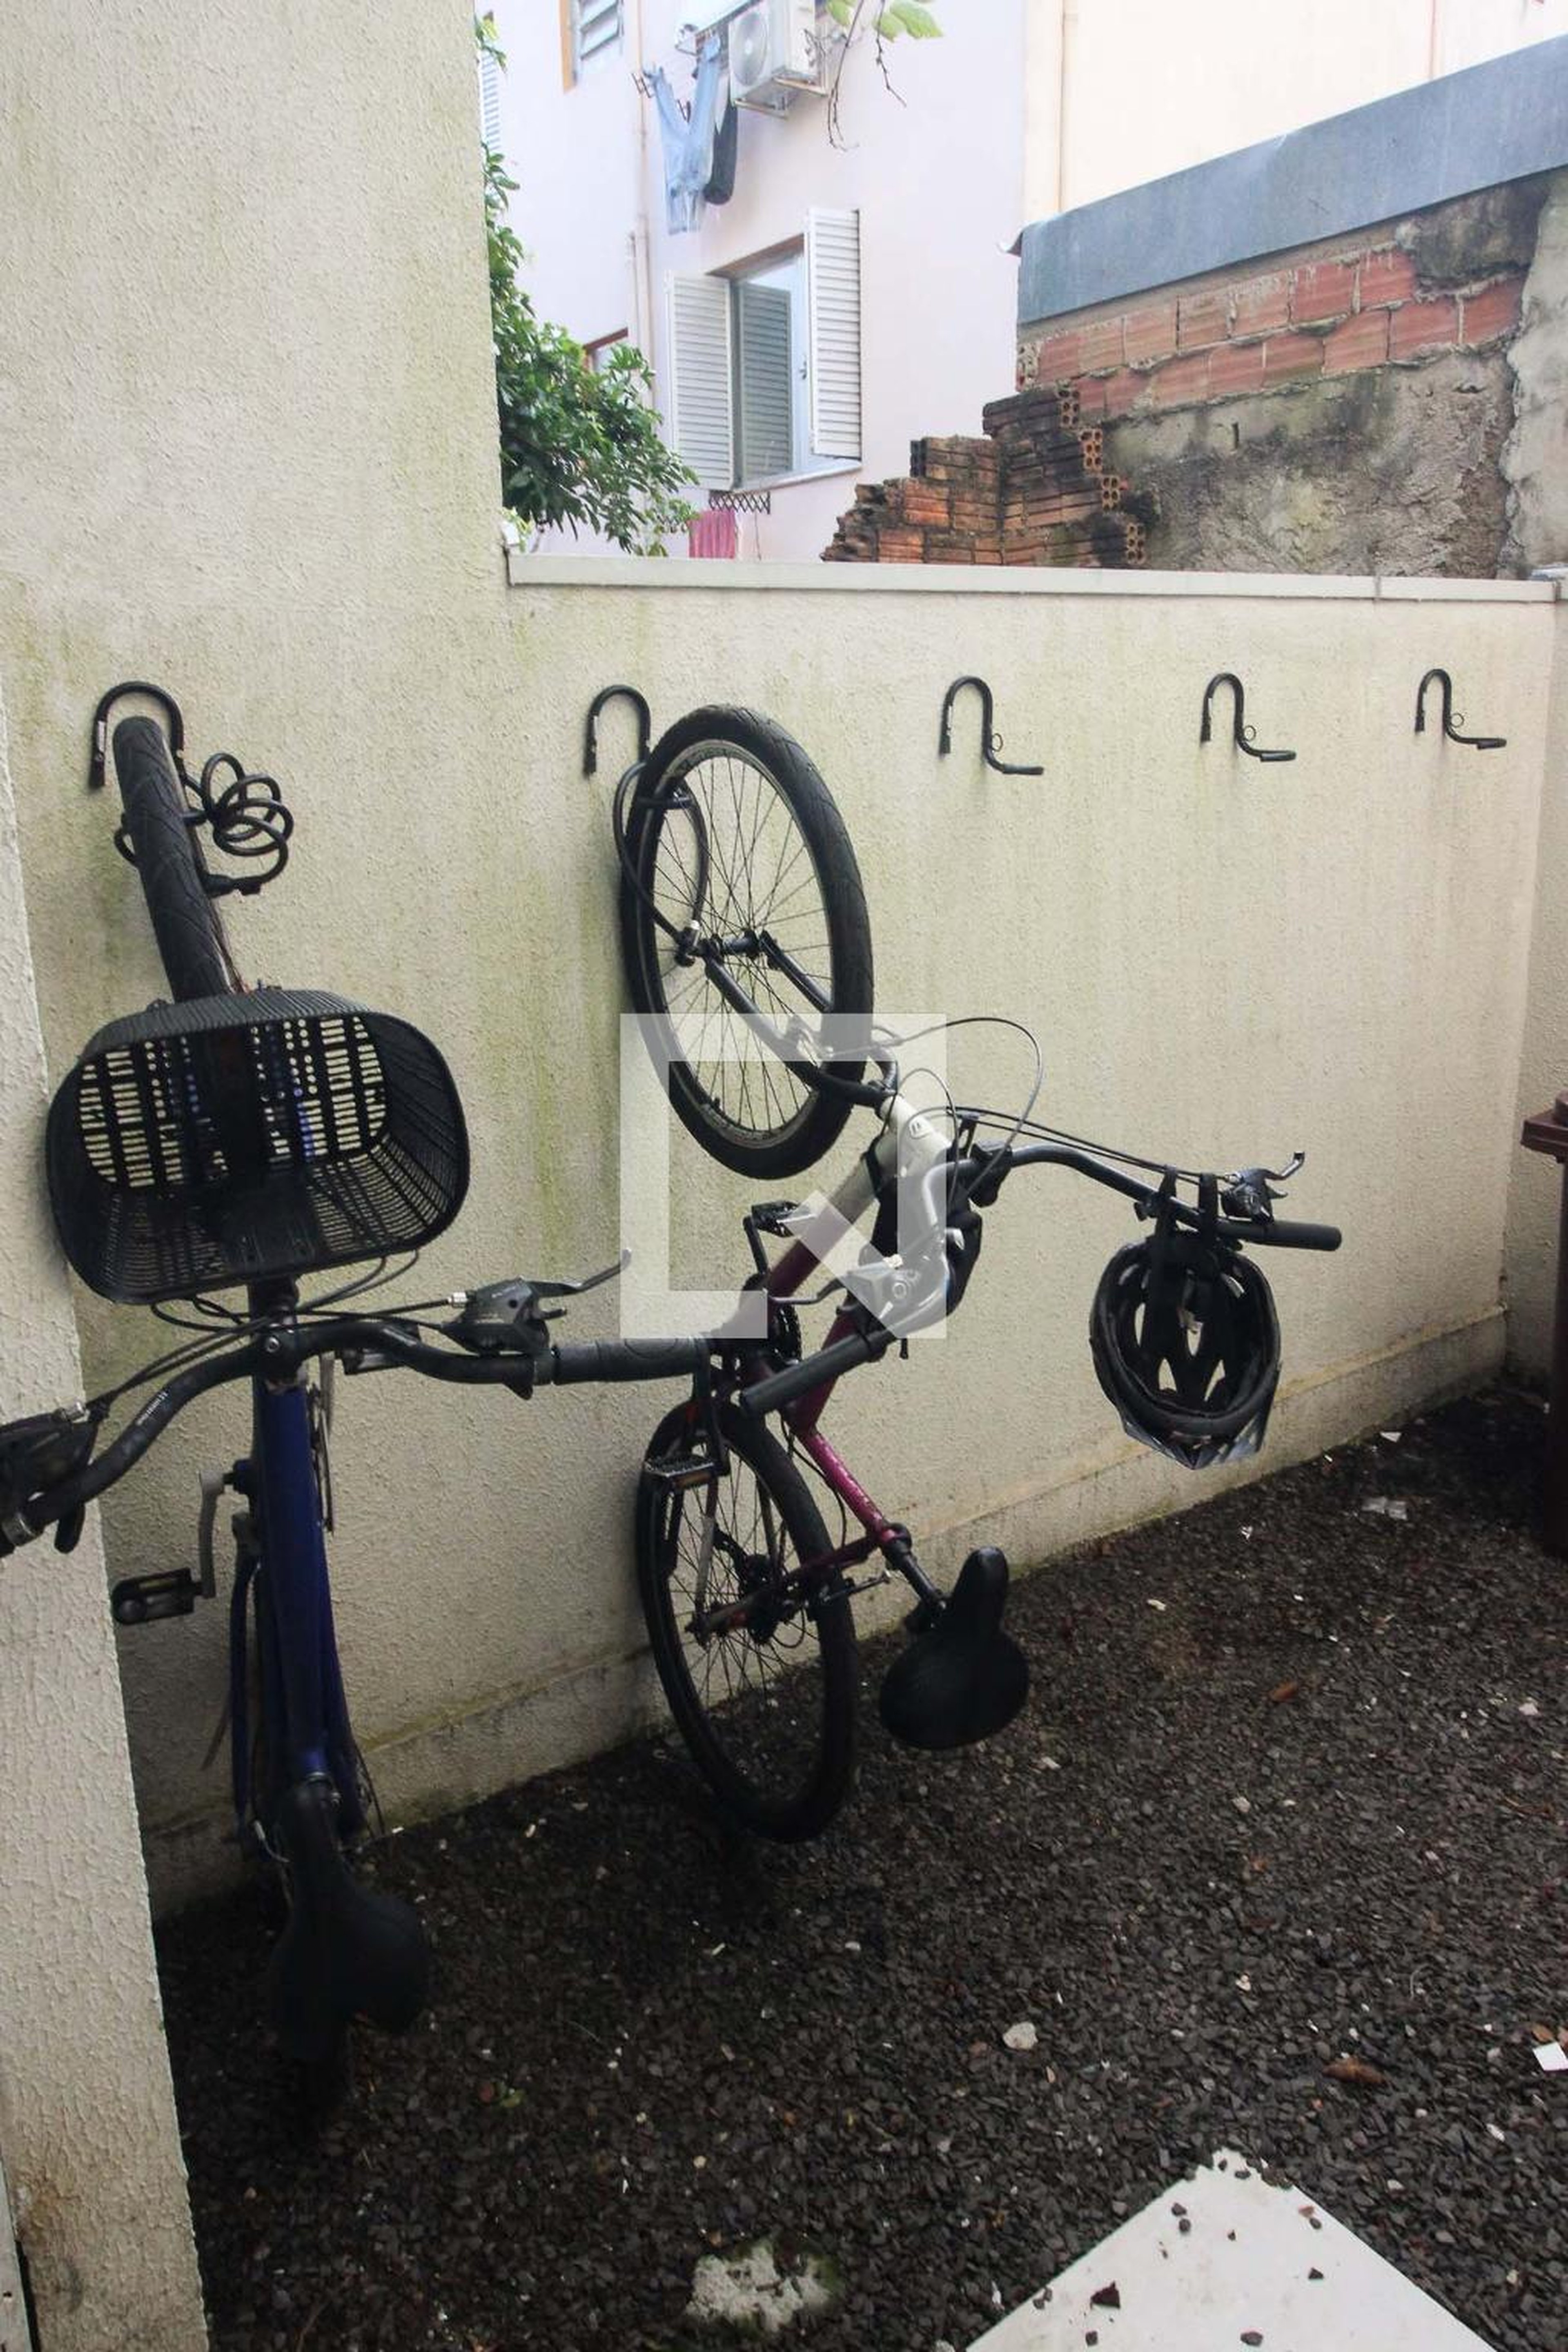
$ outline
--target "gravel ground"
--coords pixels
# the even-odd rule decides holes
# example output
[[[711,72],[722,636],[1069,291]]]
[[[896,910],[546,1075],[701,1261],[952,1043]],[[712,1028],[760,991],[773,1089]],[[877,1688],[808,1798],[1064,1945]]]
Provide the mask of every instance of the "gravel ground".
[[[353,2105],[312,2142],[290,2120],[255,2020],[265,1929],[254,1895],[184,1915],[161,1934],[164,1995],[215,2346],[279,2352],[686,2352],[700,2332],[683,2316],[699,2258],[761,2238],[826,2256],[841,2300],[800,2331],[815,2352],[931,2352],[941,2338],[962,2347],[1193,2162],[1226,2143],[1278,2166],[1503,2352],[1562,2352],[1568,2340],[1568,2080],[1537,2067],[1531,2029],[1568,2026],[1563,1829],[1565,1576],[1533,1534],[1540,1403],[1500,1391],[1068,1558],[1017,1588],[1011,1622],[1031,1655],[1036,1690],[1024,1719],[989,1747],[943,1760],[891,1751],[868,1701],[861,1784],[842,1822],[815,1848],[737,1847],[717,1831],[679,1752],[650,1740],[394,1840],[377,1874],[421,1902],[437,1953],[437,2009],[407,2041],[363,2042]],[[1348,2054],[1380,2079],[1346,2084],[1324,2070]],[[1037,2046],[1016,2052],[1001,2037],[1026,2021]],[[1404,1501],[1405,1519],[1366,1510],[1374,1496]]]

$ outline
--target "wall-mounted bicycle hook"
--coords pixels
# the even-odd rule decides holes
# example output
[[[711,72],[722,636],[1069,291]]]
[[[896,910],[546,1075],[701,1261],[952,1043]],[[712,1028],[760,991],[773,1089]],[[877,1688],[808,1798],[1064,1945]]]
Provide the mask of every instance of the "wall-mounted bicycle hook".
[[[1217,688],[1229,685],[1233,697],[1233,739],[1237,748],[1249,757],[1267,762],[1292,761],[1298,756],[1293,750],[1258,748],[1254,740],[1256,730],[1246,724],[1244,689],[1236,673],[1223,672],[1212,677],[1205,689],[1199,740],[1202,745],[1212,740],[1212,701]]]
[[[649,751],[651,729],[649,706],[646,698],[637,689],[623,684],[615,684],[605,688],[594,697],[587,714],[584,751],[583,774],[586,778],[595,776],[597,767],[597,731],[599,716],[608,703],[619,697],[629,700],[637,709],[638,724],[637,760],[646,761]]]
[[[160,704],[164,715],[172,754],[177,772],[184,776],[184,724],[179,706],[170,692],[153,683],[139,680],[125,680],[107,690],[97,706],[92,718],[89,788],[97,791],[105,785],[109,711],[122,696],[140,695]]]
[[[1424,675],[1418,688],[1414,732],[1419,734],[1426,731],[1425,705],[1428,688],[1435,679],[1440,683],[1442,731],[1448,740],[1481,751],[1504,748],[1508,739],[1500,737],[1465,734],[1458,730],[1464,726],[1463,713],[1454,713],[1452,707],[1452,683],[1449,674],[1444,668],[1434,667]]]
[[[1004,747],[1004,739],[994,726],[994,695],[986,681],[975,675],[965,675],[953,681],[947,690],[942,706],[939,737],[939,756],[950,755],[952,716],[956,698],[964,688],[974,688],[982,700],[982,751],[986,765],[1001,774],[1041,776],[1046,772],[1042,766],[1005,762],[994,755]]]

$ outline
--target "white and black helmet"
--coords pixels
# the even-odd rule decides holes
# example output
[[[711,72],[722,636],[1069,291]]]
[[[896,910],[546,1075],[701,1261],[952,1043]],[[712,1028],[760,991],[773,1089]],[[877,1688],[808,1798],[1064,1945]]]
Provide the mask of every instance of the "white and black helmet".
[[[1090,1317],[1090,1342],[1097,1374],[1129,1434],[1194,1470],[1256,1453],[1263,1440],[1279,1374],[1280,1339],[1273,1297],[1265,1276],[1238,1248],[1213,1234],[1213,1203],[1201,1203],[1208,1212],[1196,1230],[1178,1226],[1165,1204],[1152,1237],[1121,1249],[1110,1261],[1097,1288]]]

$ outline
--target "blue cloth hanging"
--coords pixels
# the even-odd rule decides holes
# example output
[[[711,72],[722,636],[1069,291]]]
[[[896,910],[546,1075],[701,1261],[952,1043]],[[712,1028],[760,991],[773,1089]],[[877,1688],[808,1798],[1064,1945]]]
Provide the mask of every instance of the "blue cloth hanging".
[[[722,41],[717,34],[710,34],[700,46],[689,113],[683,110],[662,69],[655,68],[647,76],[658,110],[664,157],[668,228],[671,234],[686,233],[699,226],[704,211],[704,192],[712,176],[721,81],[727,89]]]

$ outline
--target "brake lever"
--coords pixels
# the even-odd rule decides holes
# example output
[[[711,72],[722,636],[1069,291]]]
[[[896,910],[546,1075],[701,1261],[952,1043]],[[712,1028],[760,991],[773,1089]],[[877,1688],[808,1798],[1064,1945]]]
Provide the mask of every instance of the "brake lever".
[[[1305,1152],[1295,1151],[1284,1169],[1277,1171],[1258,1166],[1245,1168],[1232,1173],[1223,1182],[1220,1200],[1226,1216],[1267,1223],[1272,1217],[1272,1202],[1284,1197],[1283,1187],[1297,1174],[1305,1161]]]
[[[573,1279],[518,1277],[451,1295],[450,1302],[462,1311],[442,1328],[462,1346],[479,1355],[542,1356],[549,1343],[544,1326],[564,1311],[542,1307],[542,1299],[579,1296],[618,1277],[631,1258],[626,1249],[616,1262],[587,1277]]]
[[[28,1500],[61,1485],[85,1468],[90,1457],[102,1414],[81,1404],[21,1419],[0,1432],[0,1527],[8,1551],[34,1539],[37,1532],[24,1517]],[[58,1522],[54,1541],[60,1551],[70,1551],[80,1538],[86,1507],[77,1506]]]

